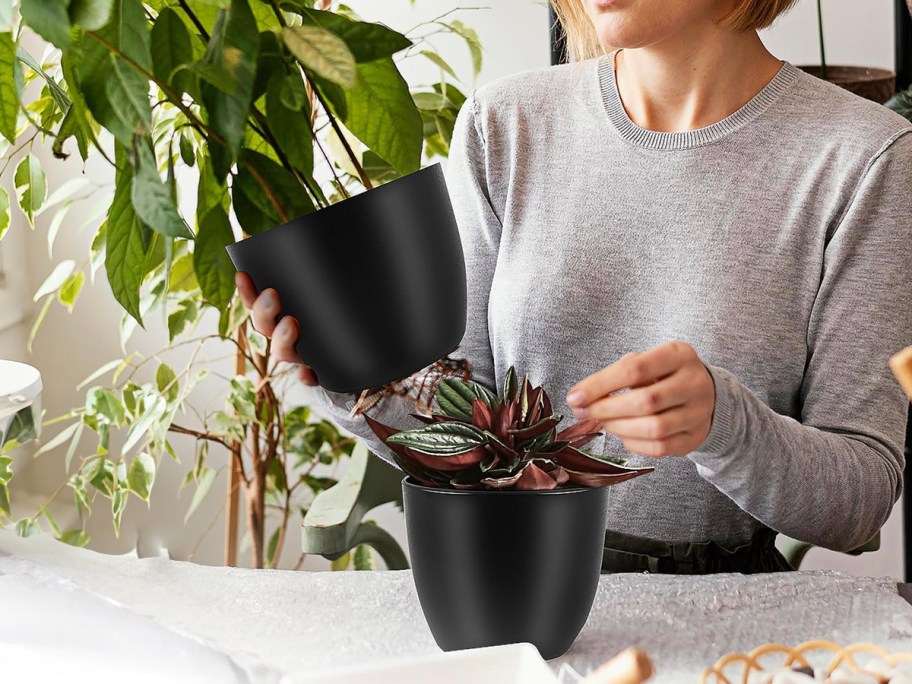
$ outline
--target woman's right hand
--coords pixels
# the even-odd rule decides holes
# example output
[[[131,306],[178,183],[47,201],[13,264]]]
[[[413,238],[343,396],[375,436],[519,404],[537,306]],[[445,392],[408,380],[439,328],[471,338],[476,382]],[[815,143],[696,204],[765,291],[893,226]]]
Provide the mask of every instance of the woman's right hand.
[[[253,327],[259,332],[272,340],[271,351],[277,360],[300,364],[299,378],[306,385],[315,386],[319,384],[315,371],[309,366],[305,365],[295,349],[300,333],[300,326],[294,317],[287,315],[277,322],[277,317],[281,309],[279,295],[275,289],[269,288],[259,294],[251,277],[245,272],[236,272],[235,281],[239,295],[244,305],[250,310]]]

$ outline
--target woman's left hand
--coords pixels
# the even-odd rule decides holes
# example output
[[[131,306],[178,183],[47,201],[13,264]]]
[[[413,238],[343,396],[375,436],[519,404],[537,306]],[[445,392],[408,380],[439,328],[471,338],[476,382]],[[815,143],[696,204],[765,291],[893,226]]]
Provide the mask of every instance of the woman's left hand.
[[[605,431],[621,437],[625,448],[634,453],[656,457],[688,454],[704,442],[710,431],[715,404],[715,390],[711,375],[691,345],[682,341],[669,341],[647,351],[628,353],[612,364],[584,378],[568,392],[567,401],[578,419],[594,419],[602,422]],[[627,393],[611,394],[625,388],[631,388]]]

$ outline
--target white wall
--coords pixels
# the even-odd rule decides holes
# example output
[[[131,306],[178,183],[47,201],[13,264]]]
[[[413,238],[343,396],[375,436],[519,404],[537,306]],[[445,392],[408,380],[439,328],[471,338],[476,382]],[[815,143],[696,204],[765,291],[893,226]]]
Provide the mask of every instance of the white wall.
[[[117,337],[119,311],[103,278],[93,286],[87,284],[73,315],[68,315],[60,306],[53,306],[31,356],[25,355],[23,325],[0,333],[0,355],[23,358],[42,368],[46,390],[45,404],[49,416],[58,415],[83,398],[73,387],[97,366],[120,355]],[[91,523],[94,549],[123,553],[132,548],[138,537],[150,546],[157,542],[167,545],[176,557],[186,558],[210,524],[213,528],[193,557],[199,562],[221,563],[222,552],[221,492],[224,488],[224,477],[218,480],[207,504],[184,527],[183,518],[191,492],[177,493],[185,466],[165,461],[156,482],[151,512],[135,500],[130,502],[119,541],[112,534],[109,515],[99,514]],[[484,47],[485,64],[476,84],[472,82],[470,56],[460,38],[436,35],[431,40],[463,79],[463,90],[508,74],[549,64],[547,4],[528,0],[499,0],[488,9],[459,11],[450,16],[477,28]],[[892,3],[887,1],[826,0],[828,61],[883,66],[892,65]],[[27,294],[34,291],[52,267],[44,242],[48,216],[41,218],[34,233],[26,229],[20,217],[3,243],[4,259],[19,264],[20,304],[30,326],[35,310]],[[796,63],[816,63],[816,32],[813,1],[805,0],[763,36],[776,55]],[[350,0],[350,4],[367,20],[381,21],[404,32],[455,7],[476,7],[478,3],[443,0],[421,0],[412,7],[409,0]],[[815,550],[809,556],[805,567],[838,567],[861,574],[901,576],[901,529],[896,517],[885,528],[884,551],[857,558]],[[78,229],[75,219],[62,229],[53,258],[86,259],[91,231]],[[61,467],[52,456],[41,456],[22,476],[36,493],[46,492],[61,482]],[[41,154],[53,188],[82,171],[76,155],[64,163],[56,162],[45,149]],[[403,63],[403,72],[412,85],[435,82],[439,72],[420,56]],[[164,342],[161,320],[150,320],[149,331],[138,333],[130,347],[152,353]],[[375,517],[404,542],[401,515],[388,505]],[[221,386],[214,383],[201,388],[198,401],[204,404],[218,397]],[[176,441],[183,464],[192,462],[192,443]],[[88,171],[93,180],[110,180],[110,173],[99,164]],[[292,548],[297,530],[289,530]],[[303,387],[296,397],[307,399]]]

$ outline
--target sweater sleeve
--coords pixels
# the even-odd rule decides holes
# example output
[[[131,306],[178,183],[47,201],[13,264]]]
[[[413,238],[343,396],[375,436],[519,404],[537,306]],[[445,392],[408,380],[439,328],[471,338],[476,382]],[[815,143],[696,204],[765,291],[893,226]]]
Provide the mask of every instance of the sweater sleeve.
[[[883,526],[901,493],[908,400],[889,370],[888,357],[912,341],[912,206],[912,137],[907,129],[895,135],[870,162],[846,210],[826,245],[819,288],[811,311],[807,335],[807,362],[800,390],[801,421],[772,411],[729,370],[706,364],[715,384],[716,402],[711,431],[699,448],[688,455],[701,475],[751,515],[780,533],[826,548],[846,552],[866,542]]]
[[[501,223],[491,204],[487,180],[486,148],[477,115],[474,89],[461,108],[455,121],[445,173],[446,182],[462,243],[467,275],[467,305],[466,330],[460,344],[450,355],[453,359],[464,358],[472,364],[473,380],[494,390],[494,366],[488,331],[488,300],[500,241]],[[335,392],[318,386],[313,389],[313,407],[346,431],[364,440],[369,448],[379,456],[391,461],[389,450],[373,432],[361,416],[353,417],[349,414],[356,398],[355,394]],[[372,418],[397,429],[411,429],[424,425],[410,414],[416,410],[410,399],[398,395],[383,399],[368,411]]]

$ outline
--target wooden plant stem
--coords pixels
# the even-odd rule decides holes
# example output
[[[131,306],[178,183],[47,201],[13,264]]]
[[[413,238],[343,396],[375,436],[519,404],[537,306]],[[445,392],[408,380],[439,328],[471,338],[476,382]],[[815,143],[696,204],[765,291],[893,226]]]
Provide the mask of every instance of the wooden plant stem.
[[[227,490],[224,557],[226,566],[237,567],[237,545],[239,514],[239,490],[242,479],[241,472],[242,446],[240,442],[236,441],[232,444],[231,451]],[[238,327],[237,336],[237,348],[235,356],[235,375],[243,375],[246,371],[246,320]]]

